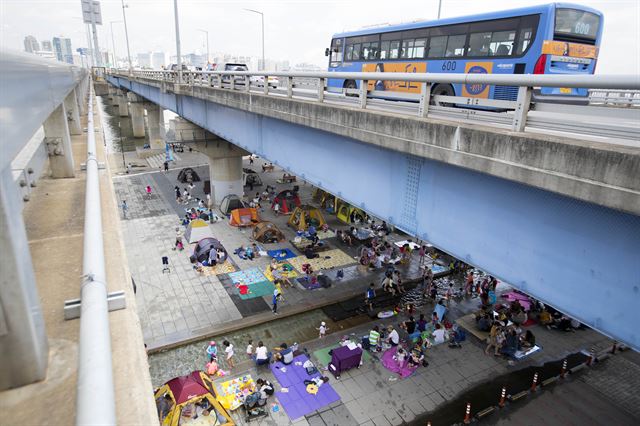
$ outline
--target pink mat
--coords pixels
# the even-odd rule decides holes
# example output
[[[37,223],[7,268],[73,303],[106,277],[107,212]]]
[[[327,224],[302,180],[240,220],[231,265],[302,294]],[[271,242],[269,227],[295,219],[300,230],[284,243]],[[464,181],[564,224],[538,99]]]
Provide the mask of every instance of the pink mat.
[[[528,296],[514,291],[512,291],[502,295],[502,297],[507,299],[510,302],[514,302],[512,301],[518,300],[520,304],[521,304],[525,311],[529,311],[531,307],[532,302]]]
[[[412,367],[408,366],[408,362],[406,359],[404,362],[402,368],[399,367],[397,361],[393,359],[398,347],[392,347],[384,352],[382,359],[382,363],[384,367],[391,371],[399,374],[403,378],[410,376],[417,368],[417,366]]]

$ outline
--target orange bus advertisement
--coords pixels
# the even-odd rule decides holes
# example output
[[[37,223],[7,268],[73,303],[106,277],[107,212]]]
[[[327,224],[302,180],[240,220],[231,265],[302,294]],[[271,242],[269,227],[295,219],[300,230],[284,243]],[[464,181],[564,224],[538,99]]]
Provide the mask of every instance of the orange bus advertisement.
[[[476,83],[478,84],[466,84],[462,86],[462,96],[478,98],[488,98],[489,94],[490,86],[486,84]],[[465,64],[465,73],[472,74],[491,74],[492,72],[493,62],[474,62],[470,61]]]
[[[427,69],[427,62],[394,62],[392,63],[371,63],[363,64],[362,68],[362,72],[390,72],[413,73],[425,73]],[[416,82],[396,81],[369,81],[367,89],[370,91],[388,91],[412,93],[420,93],[420,84]]]
[[[542,47],[542,54],[549,54],[559,56],[564,56],[596,59],[598,50],[596,46],[574,43],[545,40]]]

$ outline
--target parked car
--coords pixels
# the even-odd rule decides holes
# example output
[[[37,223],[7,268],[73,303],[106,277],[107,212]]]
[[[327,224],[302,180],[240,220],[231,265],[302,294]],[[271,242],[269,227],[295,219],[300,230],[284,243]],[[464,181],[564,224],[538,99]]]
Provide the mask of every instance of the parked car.
[[[264,87],[264,76],[252,76],[250,79],[252,84],[259,87]],[[268,76],[267,80],[268,82],[268,86],[275,89],[279,86],[279,81],[278,77],[274,76]]]

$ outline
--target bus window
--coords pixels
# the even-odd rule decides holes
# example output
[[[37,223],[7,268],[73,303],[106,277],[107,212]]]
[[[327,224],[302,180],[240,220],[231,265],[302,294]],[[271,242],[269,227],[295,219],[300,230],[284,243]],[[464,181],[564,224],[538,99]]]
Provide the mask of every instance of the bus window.
[[[414,51],[413,58],[424,58],[425,51],[426,47],[426,39],[416,39],[414,43]]]
[[[361,59],[364,60],[368,60],[371,52],[370,51],[370,43],[363,43],[361,49]]]
[[[330,62],[332,67],[338,66],[342,61],[343,54],[342,49],[342,45],[343,39],[333,39],[331,45],[331,51]]]
[[[539,19],[539,15],[532,15],[528,16],[522,17],[519,26],[516,53],[518,56],[522,55],[526,52],[528,48],[533,42],[535,38],[536,29],[538,25]]]
[[[390,42],[388,41],[383,41],[381,42],[380,53],[379,57],[382,61],[389,58],[389,50]]]
[[[379,55],[379,42],[375,41],[377,42],[372,42],[370,45],[370,49],[369,54],[367,58],[369,60],[374,60],[378,59]]]
[[[515,40],[516,30],[509,31],[503,31],[495,32],[492,34],[489,52],[490,56],[506,56],[511,55],[513,49],[513,45]]]
[[[600,19],[597,15],[590,12],[575,9],[557,8],[555,16],[554,40],[584,42],[595,41],[599,29]]]
[[[345,58],[346,61],[351,61],[352,59],[353,45],[347,45],[346,49]]]
[[[447,42],[447,36],[438,36],[436,37],[431,37],[429,46],[428,57],[432,58],[443,57],[444,55]]]
[[[402,43],[401,58],[414,58],[413,53],[414,41],[415,40],[412,39],[408,40],[403,40]]]
[[[358,42],[358,44],[353,45],[352,57],[352,61],[353,59],[355,61],[360,59],[360,52],[361,46]]]
[[[398,40],[390,42],[389,59],[399,59],[400,41]]]
[[[489,52],[489,46],[491,42],[492,34],[491,32],[483,32],[481,33],[474,33],[470,34],[469,44],[467,56],[487,56]]]
[[[448,37],[447,45],[445,55],[447,57],[463,56],[465,48],[466,35],[455,35]]]

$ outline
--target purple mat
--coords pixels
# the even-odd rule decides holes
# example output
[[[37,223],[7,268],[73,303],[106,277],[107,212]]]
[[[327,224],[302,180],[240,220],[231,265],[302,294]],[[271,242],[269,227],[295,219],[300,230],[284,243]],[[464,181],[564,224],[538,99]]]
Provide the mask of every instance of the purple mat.
[[[402,368],[398,365],[397,361],[393,359],[397,351],[397,347],[392,347],[384,352],[382,359],[382,363],[384,367],[391,371],[399,374],[403,378],[410,376],[417,368],[417,366],[409,366],[407,359],[403,363]]]
[[[309,394],[306,390],[306,386],[303,380],[308,380],[313,377],[319,377],[319,373],[310,376],[301,365],[295,365],[296,362],[304,363],[308,359],[306,355],[298,355],[290,365],[285,365],[280,362],[277,362],[271,365],[271,370],[278,381],[283,388],[288,388],[288,392],[276,392],[276,396],[291,420],[295,420],[334,402],[339,401],[340,397],[328,382],[323,384],[316,395]],[[286,368],[286,373],[281,370],[282,366]]]

